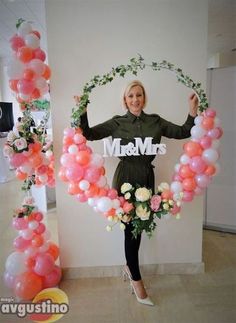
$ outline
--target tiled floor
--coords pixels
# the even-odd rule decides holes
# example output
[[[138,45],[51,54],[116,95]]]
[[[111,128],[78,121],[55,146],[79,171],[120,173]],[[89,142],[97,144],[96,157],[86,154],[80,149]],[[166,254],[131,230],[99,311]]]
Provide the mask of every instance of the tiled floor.
[[[226,323],[236,323],[236,235],[204,230],[203,253],[203,258],[206,270],[204,274],[190,275],[160,275],[153,277],[144,277],[148,292],[157,305],[153,307],[148,307],[137,303],[130,291],[128,282],[123,282],[121,278],[111,278],[67,280],[61,282],[60,288],[67,293],[70,303],[70,310],[59,322],[84,323],[144,323]],[[16,233],[11,227],[12,210],[20,205],[23,196],[20,192],[20,183],[16,181],[0,184],[0,242],[1,246],[0,265],[0,271],[2,275],[6,258],[12,251],[12,243]],[[48,215],[48,227],[51,232],[54,242],[56,237],[56,210],[51,210]],[[26,319],[20,319],[13,315],[1,316],[0,322],[31,322]],[[0,296],[5,297],[10,295],[9,290],[3,285],[2,278],[0,284],[1,291]]]

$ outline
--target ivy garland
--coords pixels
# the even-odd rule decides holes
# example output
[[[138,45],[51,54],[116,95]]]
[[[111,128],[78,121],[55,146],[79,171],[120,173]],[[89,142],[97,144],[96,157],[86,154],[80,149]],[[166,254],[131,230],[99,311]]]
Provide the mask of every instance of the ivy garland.
[[[87,105],[90,103],[89,97],[93,89],[97,86],[101,86],[113,81],[114,78],[118,76],[123,77],[128,73],[131,73],[136,76],[139,70],[143,70],[147,67],[149,67],[154,71],[159,71],[162,69],[166,69],[176,74],[178,82],[182,83],[187,87],[192,89],[197,95],[199,99],[199,111],[202,112],[206,110],[208,106],[207,97],[204,91],[201,87],[201,83],[196,83],[188,76],[183,73],[182,69],[176,67],[171,63],[164,60],[160,62],[153,62],[150,64],[145,63],[144,58],[140,55],[138,55],[138,58],[131,58],[128,65],[120,65],[114,68],[109,72],[101,76],[97,75],[93,77],[90,81],[85,84],[80,100],[72,110],[71,120],[71,126],[77,128],[80,124],[80,119],[81,115],[85,113]]]

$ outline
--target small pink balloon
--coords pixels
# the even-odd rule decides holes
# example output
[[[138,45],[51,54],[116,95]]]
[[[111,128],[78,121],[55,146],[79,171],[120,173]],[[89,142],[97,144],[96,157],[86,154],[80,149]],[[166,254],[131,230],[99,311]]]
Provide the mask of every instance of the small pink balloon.
[[[41,221],[41,224],[40,222],[38,226],[35,230],[34,229],[35,233],[40,234],[44,233],[46,229],[46,227]]]
[[[20,236],[19,236],[15,238],[13,242],[13,246],[17,249],[19,250],[23,250],[27,248],[30,244],[30,240],[27,240]]]
[[[25,46],[25,42],[23,38],[17,35],[14,35],[10,40],[11,47],[13,50],[17,52],[18,49],[24,46]]]
[[[65,128],[63,132],[64,134],[64,136],[73,137],[75,134],[75,129],[73,128]]]
[[[117,198],[118,195],[117,190],[113,189],[109,189],[107,195],[109,198],[113,199]]]
[[[207,165],[200,156],[195,156],[191,158],[189,165],[191,170],[197,173],[198,174],[203,173],[207,166]]]
[[[54,260],[52,256],[50,254],[46,253],[42,253],[42,254],[37,255],[35,259],[35,265],[33,269],[35,273],[41,276],[44,276],[49,274],[54,268]]]
[[[196,195],[200,195],[204,192],[203,191],[200,187],[196,187],[194,191],[194,192]]]
[[[214,109],[210,108],[209,108],[205,111],[205,115],[208,117],[213,117],[213,119],[216,115],[216,111]]]
[[[83,167],[78,164],[74,165],[70,165],[70,167],[66,169],[65,174],[68,179],[68,180],[73,181],[78,181],[82,179],[84,174],[84,170]]]
[[[82,203],[87,202],[88,198],[87,197],[84,193],[79,193],[81,194],[77,194],[76,197],[77,200]]]
[[[183,180],[183,178],[178,174],[174,174],[172,178],[172,181],[177,181],[182,182]]]
[[[23,217],[21,218],[14,218],[12,222],[12,226],[17,230],[23,230],[28,228],[28,222],[26,222],[26,221]]]
[[[17,84],[17,88],[19,93],[26,95],[30,95],[33,91],[35,87],[34,81],[30,80],[22,79],[20,79]]]
[[[77,144],[81,144],[86,142],[86,138],[81,134],[75,134],[73,140],[74,138],[74,142]]]
[[[188,202],[192,201],[194,196],[194,192],[192,191],[185,191],[182,193],[184,193],[183,197],[183,201]]]
[[[201,138],[199,142],[202,147],[202,148],[206,149],[211,147],[212,142],[212,138],[207,136],[205,136]]]
[[[44,51],[40,48],[36,48],[33,52],[34,58],[40,59],[40,60],[44,62],[46,58],[46,55]]]
[[[176,204],[176,202],[173,207],[170,212],[171,212],[172,215],[175,215],[180,212],[181,208],[182,207],[178,207]]]
[[[210,138],[214,139],[218,139],[221,135],[222,134],[218,127],[216,128],[214,128],[208,131],[207,134]]]
[[[204,174],[199,174],[195,176],[195,180],[197,184],[198,187],[203,188],[207,187],[210,182],[210,177]]]
[[[101,174],[101,172],[99,168],[93,167],[89,167],[85,170],[84,179],[85,179],[91,183],[96,183],[98,180]]]
[[[43,283],[43,288],[49,288],[54,287],[58,285],[61,279],[62,275],[62,273],[61,268],[56,265],[55,266],[51,272],[43,277],[42,281]]]

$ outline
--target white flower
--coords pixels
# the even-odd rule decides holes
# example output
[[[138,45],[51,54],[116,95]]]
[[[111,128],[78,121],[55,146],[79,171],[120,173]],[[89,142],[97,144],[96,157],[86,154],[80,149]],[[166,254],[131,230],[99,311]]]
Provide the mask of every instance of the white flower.
[[[12,131],[10,131],[7,136],[7,141],[11,142],[15,140],[17,138],[16,134]]]
[[[150,199],[151,195],[150,190],[146,189],[148,188],[143,187],[142,188],[138,188],[135,192],[135,196],[137,201],[144,202]]]
[[[123,194],[132,189],[132,185],[129,183],[124,183],[121,187],[121,193]]]
[[[107,219],[109,222],[113,221],[113,217],[112,216],[108,216]]]
[[[176,204],[179,208],[181,205],[181,201],[177,201]]]
[[[126,223],[130,222],[131,218],[131,216],[127,214],[123,214],[122,218],[120,219],[125,223]]]
[[[16,150],[20,151],[24,149],[27,148],[27,143],[25,139],[23,138],[18,138],[20,139],[16,139],[13,143],[13,145],[18,149]]]
[[[142,206],[142,205],[141,203],[138,207],[137,205],[135,212],[136,210],[136,214],[141,220],[145,221],[143,220],[148,220],[150,216],[150,214],[151,212],[147,210],[147,208]]]
[[[121,207],[117,209],[116,210],[115,212],[118,217],[121,218],[124,213],[124,211]]]
[[[107,224],[106,229],[109,233],[110,232],[112,231],[112,226],[108,225]]]
[[[166,203],[163,204],[163,209],[165,210],[169,210],[169,205]]]
[[[34,198],[30,196],[29,197],[25,197],[22,203],[22,205],[29,205],[33,206],[35,202]]]
[[[126,192],[128,193],[125,193],[124,197],[126,200],[130,199],[131,195],[130,192]]]
[[[125,228],[126,228],[124,223],[120,223],[120,228],[121,230],[125,230]]]
[[[168,201],[170,206],[173,206],[174,205],[174,201],[172,200],[170,200]]]

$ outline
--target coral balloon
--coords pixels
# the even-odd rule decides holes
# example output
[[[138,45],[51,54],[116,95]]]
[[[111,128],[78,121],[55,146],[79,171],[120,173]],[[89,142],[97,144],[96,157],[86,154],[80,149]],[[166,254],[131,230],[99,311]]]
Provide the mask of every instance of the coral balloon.
[[[14,292],[16,296],[23,300],[31,300],[37,294],[41,291],[43,286],[42,283],[42,278],[36,274],[32,272],[26,272],[16,277],[15,281]]]
[[[33,52],[31,48],[26,46],[22,46],[24,47],[19,48],[17,52],[17,58],[23,63],[27,63],[32,60],[33,56]]]
[[[14,35],[10,40],[11,48],[15,51],[17,52],[19,48],[23,47],[24,45],[25,47],[25,42],[23,38],[17,35]]]
[[[50,241],[49,247],[47,251],[47,253],[49,253],[54,259],[56,261],[59,255],[59,248],[55,243],[51,242]]]
[[[11,89],[12,90],[15,92],[17,92],[18,91],[17,86],[19,80],[9,80],[9,86]]]
[[[183,178],[185,178],[194,177],[195,173],[193,170],[191,170],[189,165],[181,165],[179,171],[179,175]]]
[[[211,176],[215,174],[216,172],[216,167],[213,165],[208,165],[207,168],[206,168],[204,173],[209,176]]]
[[[43,74],[42,72],[42,76],[45,80],[49,80],[49,79],[51,76],[51,70],[49,66],[45,64],[45,68]]]
[[[84,166],[88,164],[90,160],[90,153],[86,151],[79,151],[76,156],[76,162],[79,163],[79,164]]]
[[[202,121],[202,124],[201,125],[203,129],[208,130],[212,129],[214,126],[214,118],[210,117],[204,117]]]
[[[43,288],[49,288],[54,287],[58,285],[60,281],[62,276],[62,272],[60,267],[56,266],[55,266],[51,273],[50,273],[42,278]]]
[[[17,84],[17,89],[21,94],[28,95],[32,93],[35,87],[35,85],[33,81],[31,80],[24,79],[20,79]]]
[[[185,154],[189,156],[189,157],[198,156],[196,155],[201,155],[202,153],[202,149],[200,144],[196,142],[190,141],[186,143],[183,148],[184,148]]]
[[[182,186],[185,191],[193,191],[196,187],[196,185],[197,187],[196,182],[194,178],[185,178],[182,183]]]

